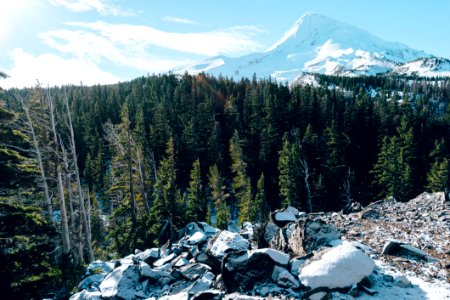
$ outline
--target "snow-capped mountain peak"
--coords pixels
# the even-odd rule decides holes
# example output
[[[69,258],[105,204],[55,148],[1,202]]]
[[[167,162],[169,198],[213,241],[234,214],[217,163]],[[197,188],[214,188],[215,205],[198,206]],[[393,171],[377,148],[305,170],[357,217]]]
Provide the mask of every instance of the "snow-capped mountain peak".
[[[256,53],[237,58],[231,58],[223,56],[209,59],[201,63],[179,68],[173,71],[178,72],[187,71],[191,73],[206,72],[215,75],[221,75],[236,77],[251,77],[254,73],[259,77],[271,77],[277,80],[291,82],[305,73],[317,73],[331,75],[344,75],[348,76],[371,75],[393,72],[408,73],[407,69],[401,69],[403,65],[422,59],[431,59],[435,57],[422,51],[414,50],[401,43],[385,41],[358,27],[318,14],[309,12],[305,14],[273,45],[263,53]],[[413,74],[428,76],[431,74],[439,76],[440,72],[446,77],[450,69],[447,63],[439,67],[428,62],[428,66],[433,67],[433,72],[427,72],[426,64],[420,68],[415,65],[410,67],[419,70]]]

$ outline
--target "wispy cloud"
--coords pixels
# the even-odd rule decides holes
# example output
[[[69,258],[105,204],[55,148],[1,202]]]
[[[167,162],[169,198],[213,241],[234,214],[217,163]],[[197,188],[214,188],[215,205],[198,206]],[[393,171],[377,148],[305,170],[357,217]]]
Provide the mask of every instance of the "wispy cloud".
[[[94,23],[80,22],[68,22],[67,24],[77,28],[73,30],[56,30],[43,33],[39,36],[50,46],[62,52],[69,53],[79,56],[88,56],[95,60],[101,57],[112,60],[117,60],[119,56],[127,57],[153,55],[157,50],[166,49],[181,53],[208,56],[224,55],[237,56],[264,49],[262,45],[253,38],[262,30],[252,26],[238,26],[217,30],[204,32],[178,33],[163,31],[149,26],[122,24],[111,24],[99,21]]]
[[[61,6],[72,11],[77,12],[84,12],[92,10],[95,10],[102,15],[123,16],[132,16],[136,14],[132,11],[126,10],[116,5],[112,4],[110,0],[49,0],[50,3],[56,6]]]
[[[10,69],[5,71],[9,77],[1,82],[1,85],[6,88],[17,87],[30,87],[35,85],[38,80],[41,84],[55,86],[53,85],[78,84],[82,81],[86,85],[115,83],[121,80],[108,72],[102,70],[95,64],[79,58],[73,58],[65,59],[53,54],[44,54],[36,56],[26,52],[23,49],[17,48],[12,51],[11,56],[14,66]]]
[[[194,24],[198,24],[198,22],[189,19],[176,17],[172,16],[166,16],[162,18],[163,21],[175,23],[186,24],[190,24],[188,25]]]

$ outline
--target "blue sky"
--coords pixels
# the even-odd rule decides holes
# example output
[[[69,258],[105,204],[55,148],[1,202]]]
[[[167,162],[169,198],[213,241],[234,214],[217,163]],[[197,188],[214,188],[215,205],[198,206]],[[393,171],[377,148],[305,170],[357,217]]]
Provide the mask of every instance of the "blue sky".
[[[0,0],[0,70],[6,72],[11,77],[0,81],[0,86],[5,87],[35,85],[38,79],[44,85],[111,83],[131,79],[138,76],[166,71],[176,66],[200,61],[211,56],[223,55],[236,57],[257,51],[264,51],[276,42],[304,13],[311,11],[331,17],[362,28],[386,40],[402,42],[413,48],[439,56],[450,58],[450,0],[380,0],[372,1],[350,0],[285,0],[281,1],[211,0],[176,1],[162,0]]]

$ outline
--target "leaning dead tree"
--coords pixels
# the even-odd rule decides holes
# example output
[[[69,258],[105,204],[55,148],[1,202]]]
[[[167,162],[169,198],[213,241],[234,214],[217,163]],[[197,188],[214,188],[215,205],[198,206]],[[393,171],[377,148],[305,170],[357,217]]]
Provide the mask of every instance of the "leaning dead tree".
[[[81,182],[80,177],[77,160],[77,155],[73,128],[71,116],[67,95],[65,94],[64,101],[65,99],[65,105],[67,110],[68,124],[71,140],[70,144],[74,167],[76,182],[80,204],[80,211],[83,225],[83,229],[86,245],[88,251],[89,261],[94,261],[94,254],[92,246],[92,243],[89,231],[88,221],[85,204],[84,198],[84,194],[82,190]]]
[[[44,199],[48,217],[49,221],[53,224],[55,223],[53,216],[53,211],[51,198],[49,188],[45,171],[43,159],[37,137],[34,128],[33,122],[30,113],[29,107],[25,103],[24,99],[19,95],[16,96],[19,101],[22,109],[25,113],[25,122],[28,128],[26,131],[31,137],[33,142],[34,151],[39,168],[40,175],[40,179],[44,192]]]
[[[62,171],[59,152],[60,146],[56,127],[55,108],[53,101],[51,97],[49,89],[47,89],[47,93],[45,99],[47,105],[50,118],[51,129],[53,138],[54,148],[56,175],[58,195],[60,202],[61,233],[63,245],[63,250],[65,254],[69,254],[71,251],[71,244],[67,213],[63,181],[62,178]]]

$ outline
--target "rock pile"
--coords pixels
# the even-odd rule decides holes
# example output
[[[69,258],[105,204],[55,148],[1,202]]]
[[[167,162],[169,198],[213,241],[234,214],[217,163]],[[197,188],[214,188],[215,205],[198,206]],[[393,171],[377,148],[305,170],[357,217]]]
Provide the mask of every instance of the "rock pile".
[[[321,299],[325,297],[344,299],[365,295],[369,298],[387,288],[407,289],[413,286],[408,278],[389,271],[391,267],[409,274],[416,272],[421,268],[429,273],[421,274],[422,278],[445,281],[448,277],[447,271],[449,255],[450,210],[441,194],[423,194],[407,203],[399,203],[392,199],[378,202],[365,208],[355,205],[344,213],[323,213],[305,214],[291,207],[272,213],[271,222],[262,227],[246,223],[238,230],[231,228],[221,231],[201,222],[189,223],[180,233],[180,240],[169,247],[147,249],[120,259],[106,262],[96,261],[90,264],[83,279],[78,286],[79,292],[72,296],[70,300],[95,299],[262,299],[267,297],[273,299]],[[450,293],[441,295],[450,297]]]

